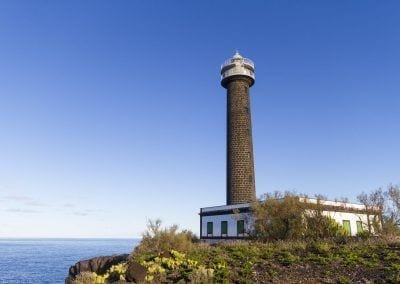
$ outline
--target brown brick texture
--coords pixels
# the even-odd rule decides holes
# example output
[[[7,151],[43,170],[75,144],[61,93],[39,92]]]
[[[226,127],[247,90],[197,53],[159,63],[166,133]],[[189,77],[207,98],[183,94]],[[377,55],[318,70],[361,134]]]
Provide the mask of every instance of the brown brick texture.
[[[224,85],[227,89],[227,205],[247,203],[254,202],[256,198],[255,187],[254,160],[253,152],[252,133],[249,89],[252,82],[247,77],[241,76],[236,76]]]

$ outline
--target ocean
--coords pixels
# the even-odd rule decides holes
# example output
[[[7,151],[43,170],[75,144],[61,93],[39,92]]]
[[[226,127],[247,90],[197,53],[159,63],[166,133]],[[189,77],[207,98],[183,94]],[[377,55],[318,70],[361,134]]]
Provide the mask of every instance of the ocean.
[[[130,253],[140,240],[138,239],[10,239],[0,238],[0,283],[3,284],[43,284],[47,283],[52,284],[64,283],[65,277],[67,276],[69,267],[78,261],[98,256],[126,253]]]

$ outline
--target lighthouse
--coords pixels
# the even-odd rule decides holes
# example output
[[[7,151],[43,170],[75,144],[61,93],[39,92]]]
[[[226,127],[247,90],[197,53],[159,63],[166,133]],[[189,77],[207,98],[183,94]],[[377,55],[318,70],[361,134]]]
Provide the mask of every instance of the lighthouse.
[[[225,61],[221,66],[221,84],[227,91],[227,180],[226,201],[227,205],[241,204],[254,202],[256,198],[255,187],[254,160],[252,136],[251,114],[250,101],[250,87],[255,83],[254,64],[252,60],[242,57],[237,51],[233,57]]]
[[[250,89],[255,82],[254,63],[249,59],[245,58],[236,52],[233,57],[225,61],[221,66],[221,84],[227,91],[227,160],[226,205],[207,207],[200,208],[200,240],[211,243],[227,240],[238,240],[248,238],[254,230],[255,217],[252,211],[252,206],[256,200],[252,130],[250,100]],[[370,224],[379,213],[379,208],[373,208],[374,212],[360,204],[315,199],[311,198],[299,197],[299,201],[310,207],[311,212],[314,204],[322,206],[322,214],[329,217],[343,227],[347,235],[354,236],[366,229],[365,224]]]
[[[226,205],[200,208],[200,238],[205,241],[210,242],[215,242],[230,239],[242,239],[247,237],[251,228],[253,221],[253,217],[250,209],[252,203],[256,200],[253,146],[250,101],[250,87],[255,83],[254,63],[249,59],[245,58],[237,52],[232,57],[226,60],[221,66],[221,85],[226,89],[227,103],[227,147],[226,151],[227,155],[226,174]]]

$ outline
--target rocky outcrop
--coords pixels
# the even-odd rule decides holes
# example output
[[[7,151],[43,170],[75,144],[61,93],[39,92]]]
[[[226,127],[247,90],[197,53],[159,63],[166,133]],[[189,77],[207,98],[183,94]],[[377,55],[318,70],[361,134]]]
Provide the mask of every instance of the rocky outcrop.
[[[147,270],[145,267],[138,263],[134,261],[131,261],[128,265],[128,267],[126,273],[126,280],[135,283],[140,284],[144,282],[146,276]]]
[[[76,275],[82,272],[86,271],[95,272],[98,274],[103,274],[113,265],[115,265],[124,261],[128,261],[128,254],[123,254],[119,255],[105,256],[96,257],[91,259],[79,261],[74,265],[69,268],[69,274],[65,281],[66,284],[71,284]]]

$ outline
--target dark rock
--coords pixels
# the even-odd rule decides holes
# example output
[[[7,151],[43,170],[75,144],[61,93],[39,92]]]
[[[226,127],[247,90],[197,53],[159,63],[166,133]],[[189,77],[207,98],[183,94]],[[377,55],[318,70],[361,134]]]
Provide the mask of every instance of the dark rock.
[[[67,278],[66,276],[65,283],[66,284],[73,284],[73,278],[69,276]]]
[[[164,251],[166,252],[162,252],[160,255],[160,257],[169,258],[173,257],[171,256],[173,255],[169,252],[171,251]]]
[[[126,273],[126,281],[130,281],[139,284],[143,283],[145,279],[147,272],[147,268],[142,265],[134,261],[130,261],[132,262],[129,262],[128,267]]]
[[[77,263],[69,268],[69,274],[65,281],[66,284],[70,284],[75,277],[77,275],[82,272],[86,271],[95,272],[99,274],[104,274],[111,266],[128,260],[128,254],[120,254],[122,255],[103,256],[77,262]]]

